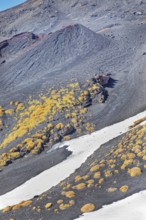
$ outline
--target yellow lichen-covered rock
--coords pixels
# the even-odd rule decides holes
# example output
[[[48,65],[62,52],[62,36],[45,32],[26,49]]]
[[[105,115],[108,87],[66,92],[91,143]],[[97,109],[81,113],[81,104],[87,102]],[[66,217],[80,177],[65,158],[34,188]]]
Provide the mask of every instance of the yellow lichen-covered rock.
[[[91,167],[90,172],[92,172],[96,171],[100,169],[100,166],[98,165],[94,165],[96,166]]]
[[[91,203],[87,203],[89,204],[86,204],[81,207],[81,211],[82,213],[86,213],[91,212],[95,210],[95,205]]]
[[[47,203],[45,206],[46,210],[47,209],[51,208],[53,204],[51,203]]]
[[[72,198],[76,196],[76,193],[73,191],[67,191],[66,193],[65,191],[65,196],[68,198]]]
[[[129,168],[128,172],[132,178],[133,177],[138,176],[142,174],[142,170],[138,167],[134,167],[130,169]]]
[[[127,185],[125,185],[121,187],[120,190],[122,192],[127,192],[129,188]]]

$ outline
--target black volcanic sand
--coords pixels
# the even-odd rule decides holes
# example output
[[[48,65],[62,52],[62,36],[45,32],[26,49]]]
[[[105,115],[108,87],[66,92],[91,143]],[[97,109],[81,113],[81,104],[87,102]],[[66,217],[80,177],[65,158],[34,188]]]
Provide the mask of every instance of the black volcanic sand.
[[[18,101],[25,102],[29,95],[37,96],[41,92],[52,87],[64,86],[72,81],[78,81],[82,82],[96,74],[105,73],[111,73],[116,83],[108,88],[109,96],[105,104],[99,104],[91,106],[90,110],[93,116],[89,121],[96,123],[97,130],[131,116],[146,109],[146,76],[145,72],[146,66],[146,13],[146,0],[141,1],[137,0],[113,1],[106,0],[100,1],[88,0],[85,2],[80,0],[76,1],[75,0],[65,1],[61,0],[55,1],[47,0],[31,0],[23,4],[10,10],[0,12],[0,41],[7,40],[5,44],[0,42],[0,104],[7,108],[9,101]],[[69,220],[79,216],[81,203],[91,200],[96,203],[96,207],[99,208],[103,205],[123,198],[145,188],[145,170],[143,174],[132,182],[128,175],[124,173],[117,176],[118,183],[129,185],[129,191],[125,194],[118,191],[113,194],[107,193],[106,188],[112,184],[112,177],[100,190],[92,189],[80,192],[75,206],[54,216],[53,211],[46,211],[44,204],[49,200],[44,198],[41,202],[34,199],[34,204],[42,206],[41,213],[34,214],[30,207],[6,214],[0,214],[2,220],[6,220],[13,216],[15,220],[38,219],[60,219]],[[48,154],[44,153],[38,156],[30,157],[18,160],[0,172],[0,195],[11,190],[39,173],[60,162],[67,158],[70,153],[65,149],[61,149]],[[110,142],[95,153],[78,169],[77,173],[83,175],[86,171],[88,162],[103,155],[114,142]],[[51,189],[51,202],[56,201],[60,193],[60,187],[59,185]],[[0,143],[4,134],[0,133]],[[73,177],[68,178],[71,182]],[[65,27],[70,24],[72,26]]]
[[[72,220],[76,218],[81,215],[80,208],[85,204],[90,202],[95,204],[96,209],[100,209],[104,205],[109,204],[115,201],[117,201],[140,191],[146,189],[145,183],[146,179],[146,170],[143,170],[142,176],[134,177],[133,178],[125,171],[121,172],[109,178],[105,178],[105,181],[101,188],[94,187],[82,189],[83,190],[67,189],[76,192],[76,197],[69,199],[61,195],[62,190],[63,192],[63,187],[59,184],[43,194],[39,197],[33,199],[33,203],[28,207],[17,209],[19,210],[9,212],[5,214],[0,214],[1,220],[8,220],[13,217],[16,220],[22,219],[23,220],[30,219],[39,220],[40,218],[43,220],[47,220],[48,218],[54,220],[64,219],[65,220]],[[74,181],[74,177],[78,175],[82,176],[86,175],[89,169],[88,163],[89,164],[96,160],[102,160],[107,152],[109,152],[112,146],[117,144],[121,139],[123,135],[122,135],[103,145],[96,151],[95,151],[93,155],[88,158],[85,163],[82,164],[80,168],[76,170],[74,174],[73,174],[68,178],[64,180],[69,184],[75,185]],[[75,205],[65,210],[57,210],[60,212],[56,213],[53,211],[59,207],[57,201],[61,199],[63,199],[64,203],[68,203],[71,199],[75,201]],[[119,189],[122,185],[128,185],[129,189],[125,194],[119,190],[115,192],[111,193],[106,190],[111,187],[115,187]],[[53,205],[51,209],[49,210],[46,209],[45,206],[50,201]],[[40,212],[31,209],[34,207],[40,208]],[[96,179],[95,182],[96,184]],[[98,184],[98,179],[97,182]],[[83,182],[85,181],[80,181]]]
[[[64,148],[57,149],[49,152],[50,153],[44,152],[40,155],[36,155],[35,157],[29,156],[25,158],[18,159],[15,163],[8,166],[0,173],[1,178],[0,179],[0,195],[5,194],[5,193],[10,191],[33,177],[34,177],[39,174],[45,170],[50,168],[60,163],[64,160],[69,156],[71,155],[71,152],[66,149],[66,147],[62,147]]]

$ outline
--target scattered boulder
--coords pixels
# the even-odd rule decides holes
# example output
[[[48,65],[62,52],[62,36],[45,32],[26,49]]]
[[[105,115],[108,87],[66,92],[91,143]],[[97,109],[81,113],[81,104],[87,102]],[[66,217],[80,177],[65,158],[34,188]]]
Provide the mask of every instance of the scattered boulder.
[[[73,134],[75,131],[75,129],[73,125],[69,124],[67,125],[60,131],[60,135],[63,136],[65,136]]]
[[[109,81],[111,77],[110,78],[111,74],[103,74],[101,75],[100,75],[96,77],[95,78],[96,83],[98,83],[103,86],[108,84]]]

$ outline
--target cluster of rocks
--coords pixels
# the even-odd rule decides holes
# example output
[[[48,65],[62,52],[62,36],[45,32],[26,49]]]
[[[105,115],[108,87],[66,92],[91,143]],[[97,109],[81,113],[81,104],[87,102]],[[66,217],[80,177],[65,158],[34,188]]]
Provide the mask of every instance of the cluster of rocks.
[[[86,88],[87,89],[91,87],[94,87],[95,84],[97,87],[98,88],[93,91],[95,92],[89,92],[89,91],[84,94],[84,98],[83,107],[88,107],[93,104],[92,103],[96,102],[100,103],[104,103],[107,98],[108,94],[107,90],[105,88],[107,84],[108,84],[111,77],[111,74],[108,74],[104,75],[99,75],[92,78],[89,82]]]
[[[55,128],[53,131],[53,133],[54,134],[50,135],[51,144],[55,144],[59,142],[66,136],[72,135],[76,130],[74,126],[72,124],[68,124],[63,127],[64,128],[59,129]],[[50,142],[47,143],[50,144]]]
[[[98,83],[103,86],[106,86],[108,83],[111,77],[111,74],[103,74],[101,75],[102,74],[98,75],[92,78],[91,81],[93,84]]]

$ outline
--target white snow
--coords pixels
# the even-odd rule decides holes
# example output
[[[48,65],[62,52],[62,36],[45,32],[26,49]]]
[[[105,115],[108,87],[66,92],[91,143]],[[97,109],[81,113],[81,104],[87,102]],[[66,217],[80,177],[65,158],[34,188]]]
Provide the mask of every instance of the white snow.
[[[72,155],[62,162],[55,166],[47,170],[32,178],[28,181],[11,191],[5,194],[0,196],[0,210],[8,206],[13,205],[32,198],[36,195],[39,195],[48,190],[53,186],[57,185],[60,181],[66,178],[71,174],[78,168],[79,168],[84,161],[97,149],[103,144],[116,137],[128,131],[128,127],[133,124],[133,122],[139,119],[144,117],[146,115],[146,111],[141,113],[127,119],[123,121],[110,126],[104,128],[91,134],[92,135],[86,135],[63,143],[58,147],[62,147],[65,145],[69,145],[69,150],[72,151]]]
[[[84,214],[84,215],[77,219],[75,220],[146,220],[146,213],[145,209],[146,205],[146,190],[135,194],[127,198],[117,202],[112,203],[112,204],[105,206],[103,206],[103,208],[94,212]]]

